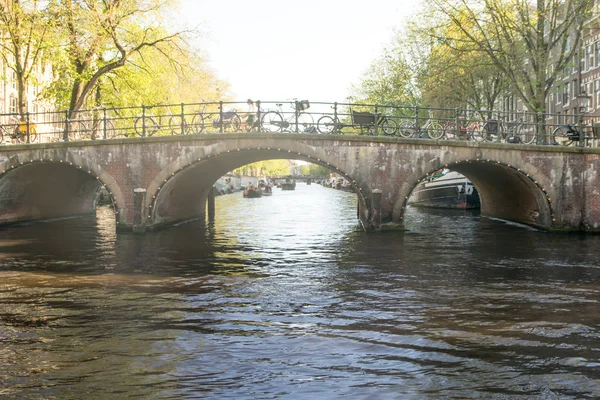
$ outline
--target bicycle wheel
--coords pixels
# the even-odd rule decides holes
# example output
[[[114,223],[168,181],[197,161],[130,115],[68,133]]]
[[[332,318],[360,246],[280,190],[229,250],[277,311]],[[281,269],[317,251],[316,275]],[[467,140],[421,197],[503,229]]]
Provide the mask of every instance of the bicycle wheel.
[[[261,128],[263,132],[272,133],[280,132],[282,130],[283,120],[282,115],[275,111],[268,111],[262,116],[261,121]]]
[[[459,138],[457,134],[458,130],[457,132],[456,123],[453,121],[449,121],[443,125],[443,135],[442,135],[444,139],[453,140],[458,140]]]
[[[409,138],[413,136],[414,136],[416,129],[415,131],[414,125],[412,125],[410,121],[406,120],[401,120],[399,124],[398,132],[401,137],[405,138]]]
[[[481,135],[483,139],[483,141],[488,142],[493,142],[497,140],[498,135],[492,134],[489,122],[485,122],[482,127],[481,130]],[[496,124],[496,128],[498,129],[499,128]]]
[[[36,129],[32,129],[30,132],[29,142],[32,143],[36,143],[38,140],[38,135]]]
[[[191,133],[197,134],[202,133],[205,131],[205,118],[203,113],[200,112],[193,115],[192,122],[189,129],[190,129]]]
[[[534,142],[536,138],[535,128],[533,126],[529,125],[530,126],[525,126],[521,125],[519,128],[519,136],[522,143],[526,144],[530,144]]]
[[[84,139],[88,135],[90,134],[89,130],[85,122],[77,120],[69,121],[68,131],[69,141],[76,141]]]
[[[102,136],[103,138],[108,139],[113,139],[117,137],[118,135],[117,131],[113,123],[110,119],[108,119],[104,121],[102,129],[103,129]]]
[[[475,122],[470,125],[469,126],[468,130],[469,134],[469,138],[470,140],[474,140],[476,142],[482,142],[484,141],[483,132],[483,126],[484,125],[479,122]]]
[[[232,114],[229,118],[224,120],[223,125],[223,132],[240,132],[241,124],[241,119],[239,115],[237,114]]]
[[[441,138],[443,134],[443,130],[439,123],[435,122],[433,122],[427,126],[426,130],[427,136],[432,139],[437,139]]]
[[[336,129],[336,124],[333,118],[329,116],[325,115],[320,118],[317,122],[317,129],[319,133],[325,134],[329,134],[333,133]]]
[[[393,136],[395,135],[398,128],[396,121],[389,118],[384,118],[381,124],[381,128],[384,134],[384,135]]]
[[[145,136],[151,136],[159,131],[160,127],[156,121],[153,117],[146,116],[145,118],[139,117],[135,120],[134,127],[136,134],[140,136]]]
[[[171,134],[175,135],[180,134],[190,134],[190,127],[184,117],[182,122],[182,117],[179,115],[172,115],[169,119],[169,127]]]
[[[552,144],[557,145],[565,146],[569,146],[574,143],[572,135],[569,134],[569,128],[565,126],[559,126],[553,131],[552,136]]]
[[[300,112],[298,115],[298,133],[310,132],[313,130],[314,122],[313,116],[305,112]]]

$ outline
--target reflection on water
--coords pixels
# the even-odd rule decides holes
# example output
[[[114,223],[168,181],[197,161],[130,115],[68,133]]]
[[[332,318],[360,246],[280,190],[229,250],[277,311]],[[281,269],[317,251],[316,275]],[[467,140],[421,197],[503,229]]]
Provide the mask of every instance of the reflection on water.
[[[479,217],[472,213],[408,209],[404,232],[366,235],[357,224],[355,195],[315,186],[297,185],[297,190],[259,199],[243,199],[239,193],[217,198],[217,220],[212,226],[194,222],[144,236],[115,235],[112,211],[102,207],[96,216],[0,229],[0,394],[7,398],[339,398],[449,398],[572,399],[600,397],[600,236],[554,235]]]

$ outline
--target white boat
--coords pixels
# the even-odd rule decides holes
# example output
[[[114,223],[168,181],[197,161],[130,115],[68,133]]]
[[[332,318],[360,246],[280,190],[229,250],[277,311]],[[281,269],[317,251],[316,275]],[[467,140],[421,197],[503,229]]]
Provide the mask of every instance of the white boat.
[[[444,169],[431,176],[432,177],[416,186],[409,200],[409,204],[413,206],[437,208],[468,209],[475,209],[480,207],[480,200],[476,189],[469,179],[457,172]]]

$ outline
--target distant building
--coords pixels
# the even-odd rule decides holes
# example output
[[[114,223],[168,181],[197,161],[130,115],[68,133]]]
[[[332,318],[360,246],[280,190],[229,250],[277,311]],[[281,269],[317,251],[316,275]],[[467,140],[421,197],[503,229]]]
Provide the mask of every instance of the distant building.
[[[546,99],[547,124],[575,124],[579,122],[579,116],[582,111],[585,124],[600,123],[600,3],[594,5],[593,15],[584,25],[582,40],[578,51],[571,62],[564,68],[560,77],[555,81],[553,90],[551,90]],[[502,97],[495,108],[508,114],[508,120],[514,120],[518,118],[517,112],[528,112],[522,101],[514,94],[508,94]],[[569,37],[567,44],[574,41]],[[554,65],[550,64],[548,69],[553,69]]]
[[[41,90],[52,81],[53,76],[51,64],[44,62],[39,62],[35,67],[34,71],[35,75],[26,90],[27,111],[29,112],[30,122],[36,124],[36,129],[39,136],[39,141],[44,142],[51,141],[55,134],[57,129],[51,121],[60,119],[53,113],[54,106],[40,97]],[[17,78],[16,73],[12,70],[5,60],[0,59],[0,124],[11,128],[19,122],[18,103]]]

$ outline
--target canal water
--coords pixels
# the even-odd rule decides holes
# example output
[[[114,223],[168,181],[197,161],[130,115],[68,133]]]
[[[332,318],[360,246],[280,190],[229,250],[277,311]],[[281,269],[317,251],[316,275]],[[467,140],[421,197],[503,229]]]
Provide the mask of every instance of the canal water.
[[[96,216],[1,228],[0,233],[0,397],[10,399],[130,398],[297,399],[336,398],[369,399],[600,399],[600,236],[556,235],[479,217],[476,213],[407,210],[404,233],[363,234],[356,219],[356,198],[353,194],[300,183],[295,191],[275,190],[273,196],[246,200],[238,193],[217,198],[217,221],[212,225],[190,223],[144,236],[116,235],[112,210],[100,207]]]

